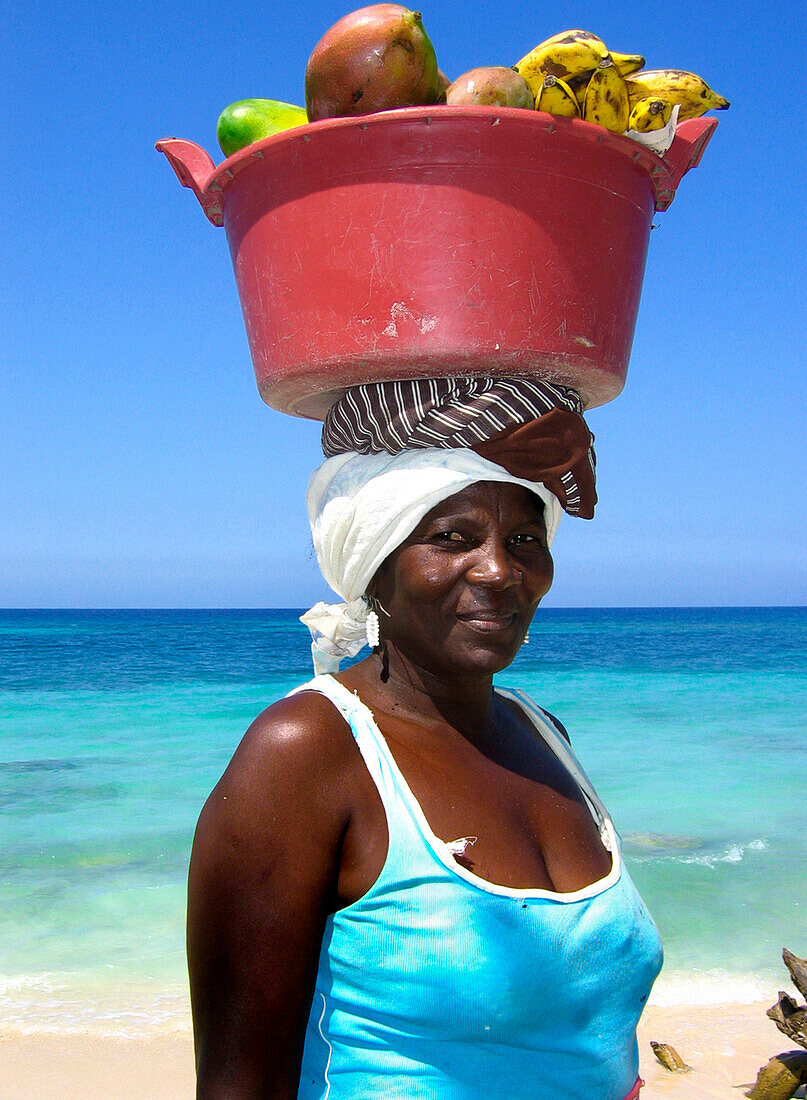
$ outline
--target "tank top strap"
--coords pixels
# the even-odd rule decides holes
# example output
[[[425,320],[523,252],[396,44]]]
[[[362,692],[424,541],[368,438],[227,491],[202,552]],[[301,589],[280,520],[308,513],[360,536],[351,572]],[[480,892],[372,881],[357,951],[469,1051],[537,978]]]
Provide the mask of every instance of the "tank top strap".
[[[371,711],[361,699],[329,674],[317,676],[289,692],[289,696],[306,691],[317,691],[329,700],[348,725],[370,775],[378,790],[387,815],[391,844],[393,835],[392,818],[408,820],[411,816],[397,778],[397,768]]]
[[[601,832],[607,821],[613,830],[608,812],[566,738],[561,734],[549,715],[522,690],[497,688],[497,693],[504,697],[513,701],[522,709],[546,744],[569,772],[580,788],[600,826]]]

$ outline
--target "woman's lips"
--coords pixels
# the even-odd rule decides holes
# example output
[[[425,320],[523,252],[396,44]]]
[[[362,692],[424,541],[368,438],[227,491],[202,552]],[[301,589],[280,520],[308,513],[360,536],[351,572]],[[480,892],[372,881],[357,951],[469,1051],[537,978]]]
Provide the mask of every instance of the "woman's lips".
[[[518,616],[517,612],[506,612],[487,609],[482,609],[458,614],[457,618],[465,624],[475,630],[486,633],[490,633],[509,629],[515,622]]]

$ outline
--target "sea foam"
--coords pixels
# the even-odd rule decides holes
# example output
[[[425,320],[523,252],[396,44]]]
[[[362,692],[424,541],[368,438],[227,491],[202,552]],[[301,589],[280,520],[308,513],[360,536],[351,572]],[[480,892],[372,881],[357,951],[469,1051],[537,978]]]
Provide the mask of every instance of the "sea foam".
[[[777,989],[775,985],[753,974],[733,973],[716,968],[711,970],[683,971],[663,971],[655,984],[649,999],[649,1004],[666,1007],[682,1005],[707,1005],[737,1003],[744,1004],[765,1003],[770,1006],[777,1001]]]

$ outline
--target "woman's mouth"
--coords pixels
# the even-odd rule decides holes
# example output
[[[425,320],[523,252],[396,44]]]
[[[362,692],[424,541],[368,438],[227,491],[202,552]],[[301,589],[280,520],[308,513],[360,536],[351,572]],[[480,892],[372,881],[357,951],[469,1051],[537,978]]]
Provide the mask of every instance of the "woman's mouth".
[[[474,630],[485,633],[491,633],[506,630],[512,627],[518,618],[517,612],[508,612],[489,609],[480,609],[463,613],[457,616],[459,620]]]

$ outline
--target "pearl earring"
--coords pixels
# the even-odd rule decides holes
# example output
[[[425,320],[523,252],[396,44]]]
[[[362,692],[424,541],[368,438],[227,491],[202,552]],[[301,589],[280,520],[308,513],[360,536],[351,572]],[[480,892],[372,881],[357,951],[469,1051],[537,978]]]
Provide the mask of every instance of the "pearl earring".
[[[523,642],[523,644],[529,644],[530,639],[529,632],[527,632],[524,637]]]
[[[368,612],[365,625],[367,645],[372,649],[376,648],[380,643],[380,627],[378,615],[375,610],[371,608]]]

